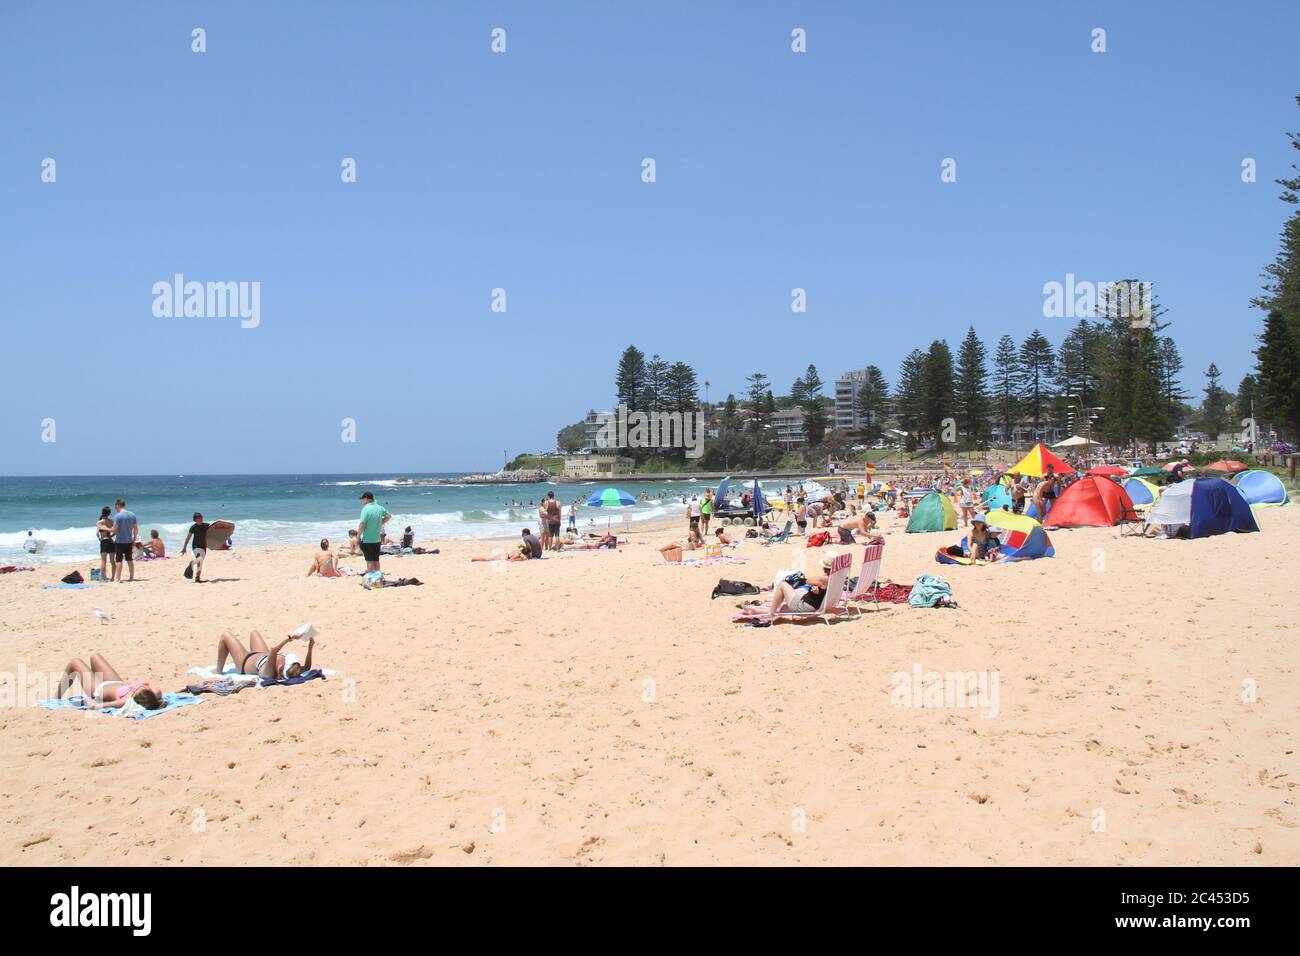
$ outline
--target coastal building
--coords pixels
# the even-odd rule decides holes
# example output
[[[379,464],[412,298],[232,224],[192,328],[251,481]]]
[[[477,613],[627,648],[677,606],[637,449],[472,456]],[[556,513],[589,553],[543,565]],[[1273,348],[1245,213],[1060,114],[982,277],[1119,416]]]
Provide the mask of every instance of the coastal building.
[[[788,450],[806,443],[806,438],[804,428],[804,412],[799,407],[778,411],[771,416],[771,426],[775,433],[774,440],[784,448]]]
[[[636,464],[634,459],[613,454],[594,453],[569,456],[565,458],[563,476],[567,479],[589,479],[608,478],[632,473]]]
[[[604,423],[613,416],[614,412],[600,412],[590,411],[584,422],[585,434],[584,448],[603,448],[608,446],[607,436],[600,434]]]
[[[864,369],[845,372],[835,383],[835,405],[834,428],[843,430],[856,431],[864,425],[857,407],[857,398],[863,384],[867,379],[867,373]]]

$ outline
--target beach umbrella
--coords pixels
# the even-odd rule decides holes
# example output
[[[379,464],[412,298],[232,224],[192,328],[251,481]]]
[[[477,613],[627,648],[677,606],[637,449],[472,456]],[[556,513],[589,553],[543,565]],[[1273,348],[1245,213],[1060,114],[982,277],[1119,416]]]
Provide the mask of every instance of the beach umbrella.
[[[1144,478],[1152,476],[1159,476],[1165,474],[1165,469],[1155,466],[1144,466],[1129,472],[1129,477]]]
[[[621,507],[632,506],[636,504],[635,498],[627,492],[613,487],[593,493],[586,502],[589,507]]]
[[[1248,470],[1248,466],[1239,461],[1231,460],[1218,460],[1204,467],[1205,472],[1215,471],[1233,473],[1242,472]]]
[[[1175,467],[1181,462],[1179,461],[1173,461],[1164,465],[1161,470],[1166,473],[1172,472]],[[1191,466],[1184,466],[1184,472],[1193,472],[1198,470]]]
[[[1128,475],[1129,473],[1125,468],[1114,465],[1102,465],[1091,468],[1087,471],[1087,475],[1091,476],[1108,477],[1119,477]]]
[[[1073,474],[1076,470],[1067,464],[1056,456],[1043,445],[1039,443],[1016,465],[1006,470],[1033,477],[1041,477],[1045,475],[1049,465],[1053,467],[1055,474],[1063,476]]]
[[[751,507],[757,523],[761,521],[762,517],[769,509],[766,501],[764,498],[759,480],[756,477],[753,482],[752,497]]]

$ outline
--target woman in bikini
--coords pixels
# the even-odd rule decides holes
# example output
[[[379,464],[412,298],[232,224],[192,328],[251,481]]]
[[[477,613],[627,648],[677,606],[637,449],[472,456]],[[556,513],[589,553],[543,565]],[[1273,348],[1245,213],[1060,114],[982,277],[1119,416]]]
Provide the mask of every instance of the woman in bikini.
[[[148,710],[154,710],[162,707],[162,692],[144,681],[125,681],[101,654],[92,654],[89,667],[80,658],[69,661],[60,679],[58,697],[62,698],[71,687],[74,679],[80,682],[84,695],[93,709],[108,709],[120,707],[131,701]]]
[[[280,652],[285,645],[299,638],[291,634],[273,648],[269,647],[258,631],[250,632],[250,649],[246,649],[236,636],[228,631],[222,634],[217,649],[216,673],[221,674],[228,658],[237,664],[237,674],[256,676],[266,680],[297,678],[303,672],[311,669],[315,637],[308,640],[308,647],[304,662],[290,661]]]
[[[104,506],[96,526],[97,535],[100,545],[101,567],[101,579],[109,582],[112,578],[110,564],[116,565],[116,556],[113,538],[114,525],[110,508]]]

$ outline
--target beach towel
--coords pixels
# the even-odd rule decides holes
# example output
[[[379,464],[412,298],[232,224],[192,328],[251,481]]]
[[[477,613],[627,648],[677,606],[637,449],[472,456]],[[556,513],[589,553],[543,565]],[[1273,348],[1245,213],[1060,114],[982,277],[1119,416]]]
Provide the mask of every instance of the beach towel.
[[[41,700],[40,704],[47,710],[67,709],[99,713],[139,720],[158,716],[189,705],[202,703],[201,698],[185,693],[165,693],[162,699],[165,705],[152,711],[130,703],[125,706],[99,710],[90,706],[85,697],[77,697]]]
[[[950,586],[941,576],[923,575],[918,577],[911,590],[908,602],[911,607],[955,607]]]
[[[43,589],[73,589],[71,590],[93,588],[101,586],[102,585],[91,583],[79,583],[75,584],[67,583],[62,583],[53,585],[44,585]]]
[[[896,584],[891,582],[887,582],[879,585],[876,594],[879,601],[897,604],[908,604],[912,589],[911,585]]]
[[[203,681],[220,681],[227,680],[244,684],[248,686],[265,686],[273,682],[265,681],[255,675],[238,674],[233,663],[227,663],[224,670],[218,674],[213,665],[189,667],[188,674],[199,678]],[[304,677],[308,674],[318,674],[322,677],[333,677],[337,671],[326,668],[313,668],[308,671],[304,671],[300,678],[289,681],[290,684],[300,682],[304,679],[316,679]],[[287,683],[281,680],[273,683]]]
[[[676,566],[701,567],[711,566],[720,564],[741,563],[745,563],[749,560],[744,557],[722,555],[718,556],[705,558],[684,558],[679,562],[668,562]]]
[[[187,685],[185,689],[188,693],[195,695],[210,693],[220,696],[229,696],[253,685],[249,682],[239,681],[231,679],[222,679],[218,680],[207,680],[199,683]]]
[[[35,567],[23,566],[16,566],[10,565],[6,566],[0,567],[0,573],[8,573],[26,571],[34,571]]]

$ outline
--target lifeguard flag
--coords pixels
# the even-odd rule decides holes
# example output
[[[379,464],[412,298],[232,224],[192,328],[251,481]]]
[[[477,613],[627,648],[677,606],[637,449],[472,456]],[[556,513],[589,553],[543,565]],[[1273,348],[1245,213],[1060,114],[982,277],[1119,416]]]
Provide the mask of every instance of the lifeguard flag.
[[[1075,473],[1075,469],[1065,463],[1039,442],[1017,465],[1011,467],[1008,471],[1032,477],[1044,477],[1048,465],[1054,466],[1054,472],[1058,475],[1067,475]]]

